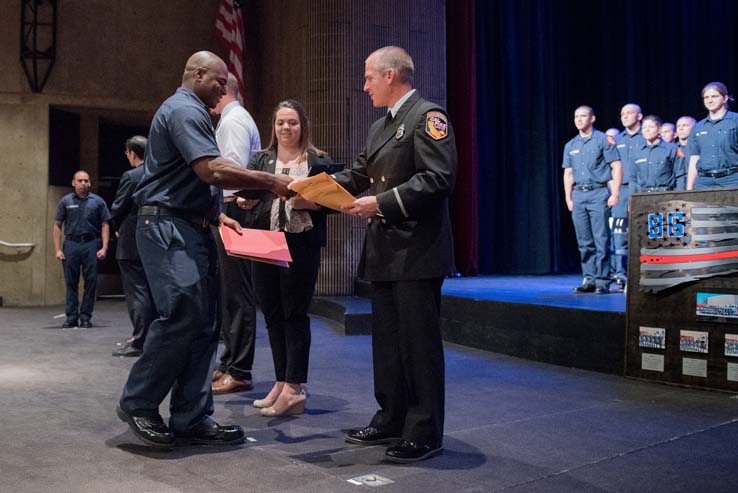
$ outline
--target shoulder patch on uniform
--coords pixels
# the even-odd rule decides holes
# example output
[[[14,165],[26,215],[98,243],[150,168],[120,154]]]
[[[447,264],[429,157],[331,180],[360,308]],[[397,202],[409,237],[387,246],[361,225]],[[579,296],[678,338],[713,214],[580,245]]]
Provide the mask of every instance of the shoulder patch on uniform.
[[[446,115],[438,111],[429,111],[426,116],[425,130],[428,135],[435,140],[440,140],[444,138],[448,135],[448,124]]]
[[[611,136],[607,136],[607,142],[611,145],[616,145],[616,143],[615,139]]]
[[[680,158],[685,158],[685,155],[680,147],[679,149],[678,147],[677,152],[677,156]]]

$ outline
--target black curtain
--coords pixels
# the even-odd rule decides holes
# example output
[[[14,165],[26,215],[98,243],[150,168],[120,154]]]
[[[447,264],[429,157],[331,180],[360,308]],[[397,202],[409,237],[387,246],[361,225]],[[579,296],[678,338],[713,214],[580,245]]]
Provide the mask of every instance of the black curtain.
[[[479,242],[479,265],[481,273],[540,274],[579,271],[579,260],[572,223],[563,199],[561,156],[564,144],[576,134],[572,114],[577,106],[585,103],[596,108],[596,128],[620,127],[619,109],[628,102],[639,103],[645,114],[654,113],[673,123],[680,115],[691,115],[700,121],[705,115],[699,92],[707,82],[717,80],[726,83],[731,92],[738,90],[738,18],[738,3],[732,0],[674,0],[667,2],[621,1],[477,0],[477,35]]]

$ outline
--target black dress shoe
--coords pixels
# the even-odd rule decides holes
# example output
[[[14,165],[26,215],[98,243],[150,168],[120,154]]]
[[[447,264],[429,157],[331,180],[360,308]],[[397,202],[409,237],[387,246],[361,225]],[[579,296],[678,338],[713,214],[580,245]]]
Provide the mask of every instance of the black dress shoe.
[[[594,290],[594,294],[599,295],[605,294],[609,294],[610,292],[609,288],[599,286]]]
[[[364,428],[350,430],[345,436],[345,441],[351,443],[362,445],[373,445],[387,443],[398,440],[402,437],[396,434],[390,433],[372,426],[368,426]]]
[[[68,319],[62,324],[62,328],[72,328],[77,327],[78,323],[77,320]]]
[[[92,328],[92,325],[90,321],[89,320],[85,320],[80,323],[79,326],[81,328],[87,329]]]
[[[574,293],[590,293],[595,292],[596,288],[595,285],[591,284],[584,284],[580,286],[578,286],[573,289]]]
[[[237,445],[245,442],[245,435],[243,429],[237,425],[224,426],[220,425],[209,417],[206,417],[202,422],[183,432],[174,434],[177,445],[193,445],[216,446]]]
[[[123,357],[139,357],[142,353],[142,349],[135,347],[129,343],[126,342],[125,344],[116,348],[112,352],[112,356]]]
[[[134,434],[147,444],[157,447],[171,447],[174,443],[174,437],[160,416],[152,417],[140,417],[132,416],[127,413],[119,406],[117,406],[116,412],[121,421],[126,422],[130,427]]]
[[[385,453],[386,459],[393,462],[406,463],[419,461],[427,459],[442,453],[443,449],[442,445],[428,444],[423,444],[407,440],[403,440],[398,444],[388,448]]]

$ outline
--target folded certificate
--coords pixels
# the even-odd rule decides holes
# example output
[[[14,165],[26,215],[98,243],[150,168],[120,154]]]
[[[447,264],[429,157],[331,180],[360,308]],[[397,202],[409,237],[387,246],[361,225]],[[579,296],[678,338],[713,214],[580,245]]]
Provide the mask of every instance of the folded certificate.
[[[340,211],[342,205],[351,205],[356,199],[329,175],[324,172],[314,176],[310,177],[300,181],[291,183],[288,188],[300,194],[304,198],[326,207]]]
[[[241,236],[233,228],[220,226],[219,231],[226,251],[228,255],[271,264],[286,267],[293,261],[283,232],[243,228]]]

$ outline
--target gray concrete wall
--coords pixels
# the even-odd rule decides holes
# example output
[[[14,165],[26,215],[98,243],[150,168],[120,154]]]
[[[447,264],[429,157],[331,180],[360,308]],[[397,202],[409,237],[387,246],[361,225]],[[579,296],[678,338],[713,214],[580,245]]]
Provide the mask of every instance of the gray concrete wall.
[[[0,240],[12,242],[31,242],[36,245],[31,252],[0,246],[0,295],[7,306],[62,304],[64,299],[63,278],[60,264],[54,257],[51,229],[58,199],[72,189],[48,186],[48,115],[50,106],[64,106],[82,109],[81,128],[81,161],[77,167],[88,169],[94,181],[97,175],[97,110],[112,112],[123,110],[150,116],[163,99],[169,96],[179,84],[184,63],[189,55],[200,49],[218,50],[214,42],[214,23],[218,0],[179,0],[175,2],[154,2],[147,0],[65,0],[58,2],[57,59],[42,94],[32,93],[19,61],[21,2],[16,0],[0,0],[0,160]]]

